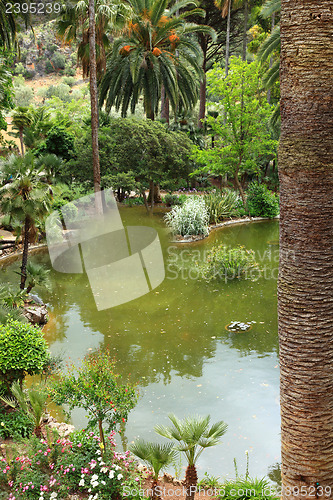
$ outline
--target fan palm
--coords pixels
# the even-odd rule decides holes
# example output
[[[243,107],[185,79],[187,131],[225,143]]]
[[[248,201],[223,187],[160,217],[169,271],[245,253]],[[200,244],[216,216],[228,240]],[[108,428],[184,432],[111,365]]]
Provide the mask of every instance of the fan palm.
[[[132,20],[127,23],[122,36],[115,41],[107,63],[106,72],[100,85],[100,105],[104,103],[107,111],[114,105],[125,116],[129,107],[133,113],[142,93],[144,98],[144,107],[147,118],[154,119],[157,110],[162,88],[174,111],[178,108],[189,109],[193,107],[198,98],[198,84],[203,75],[201,66],[202,52],[200,46],[192,35],[196,33],[206,33],[214,36],[214,30],[207,26],[186,22],[187,17],[194,14],[204,16],[204,10],[196,8],[195,0],[182,0],[170,6],[170,0],[128,0],[133,12]],[[180,9],[184,9],[191,4],[194,8],[176,15]]]
[[[70,43],[74,41],[79,41],[78,48],[78,58],[82,64],[83,76],[86,77],[89,75],[89,0],[79,0],[75,5],[67,3],[63,8],[60,20],[58,21],[57,28],[58,33],[65,43]],[[97,65],[97,74],[100,76],[105,69],[106,59],[106,51],[110,44],[109,36],[112,30],[123,25],[130,12],[129,6],[120,0],[95,0],[95,7],[96,41]]]
[[[14,408],[18,406],[22,409],[22,411],[28,415],[34,423],[35,428],[34,431],[37,437],[41,437],[41,425],[45,410],[48,393],[44,382],[37,385],[32,386],[28,389],[24,390],[21,386],[20,382],[18,380],[12,384],[11,389],[14,398],[8,398],[0,395],[0,399],[10,406]]]
[[[146,463],[150,467],[153,469],[152,487],[152,498],[159,498],[160,495],[156,489],[160,472],[173,462],[177,456],[177,451],[173,448],[173,444],[171,443],[163,445],[157,443],[147,442],[143,440],[138,440],[128,447],[131,452]]]
[[[168,416],[173,425],[169,426],[156,425],[154,429],[157,433],[169,439],[176,440],[179,444],[174,448],[184,453],[188,462],[185,478],[186,488],[186,500],[193,500],[197,482],[196,462],[204,449],[209,447],[214,446],[220,442],[220,438],[224,435],[227,429],[227,424],[221,420],[215,423],[210,427],[209,425],[210,419],[209,415],[205,417],[197,416],[189,417],[179,420],[173,413]]]
[[[21,268],[21,278],[20,289],[24,289],[27,276],[27,267],[29,240],[32,234],[36,232],[35,226],[38,220],[42,220],[49,213],[52,194],[49,185],[42,180],[45,179],[43,172],[36,168],[35,159],[33,154],[30,152],[22,157],[17,157],[13,155],[6,161],[2,163],[1,174],[3,181],[7,182],[0,190],[0,211],[5,215],[9,216],[9,220],[19,221],[23,227],[24,234],[23,249]]]
[[[280,26],[278,23],[272,30],[270,35],[261,45],[258,52],[258,59],[265,62],[269,57],[272,60],[273,53],[276,52],[280,53],[281,44],[280,35]],[[279,80],[280,66],[280,56],[278,59],[270,65],[270,67],[263,76],[263,83],[266,89],[271,89],[275,83]],[[267,0],[264,4],[261,10],[260,15],[264,18],[272,17],[281,10],[281,0]],[[276,106],[274,111],[270,120],[274,127],[280,119],[280,106],[279,102]]]
[[[32,262],[28,262],[26,268],[26,270],[28,285],[26,289],[26,293],[30,293],[33,287],[37,285],[42,286],[48,289],[50,287],[49,276],[49,270],[42,265]]]
[[[15,109],[12,115],[12,126],[15,131],[16,128],[20,141],[21,147],[21,151],[22,157],[24,154],[24,137],[23,139],[24,130],[30,126],[33,120],[33,117],[31,113],[31,109],[27,107],[20,106]],[[13,135],[15,134],[10,134]]]

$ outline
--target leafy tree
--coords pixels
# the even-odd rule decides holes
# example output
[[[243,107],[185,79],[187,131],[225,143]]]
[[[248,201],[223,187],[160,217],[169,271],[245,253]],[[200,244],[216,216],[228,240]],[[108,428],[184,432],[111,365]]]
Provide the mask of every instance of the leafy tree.
[[[166,426],[158,425],[154,428],[156,432],[164,437],[178,442],[175,449],[184,453],[188,462],[185,478],[186,488],[186,500],[194,500],[195,488],[197,484],[197,478],[196,463],[200,455],[206,448],[214,446],[220,442],[220,438],[224,435],[227,429],[227,424],[222,421],[217,422],[209,427],[210,416],[202,417],[198,416],[188,417],[180,420],[173,414],[169,414],[169,418],[172,422],[172,426]]]
[[[257,63],[248,63],[232,57],[229,75],[225,77],[222,68],[216,67],[209,73],[209,93],[219,99],[218,106],[220,113],[217,117],[208,117],[208,123],[211,127],[211,133],[215,138],[214,148],[203,150],[196,149],[194,156],[196,160],[204,165],[196,172],[209,172],[219,175],[231,173],[245,205],[245,196],[239,178],[244,172],[258,172],[258,157],[265,155],[271,158],[275,157],[276,141],[272,139],[268,124],[271,113],[271,108],[262,94],[260,67]]]
[[[172,443],[162,445],[157,443],[147,442],[143,440],[138,440],[129,446],[130,451],[139,458],[144,461],[147,465],[153,469],[152,484],[151,488],[152,490],[152,498],[160,498],[159,492],[156,489],[158,482],[160,472],[174,462],[177,456],[177,452],[174,449]]]
[[[42,143],[38,149],[38,152],[45,155],[49,154],[53,154],[62,158],[68,160],[72,157],[74,150],[74,136],[66,130],[67,129],[63,126],[54,125],[49,131],[46,136],[45,143]]]
[[[45,176],[44,172],[36,167],[36,159],[32,153],[28,152],[24,157],[17,157],[13,155],[7,160],[3,162],[1,175],[2,179],[5,183],[0,190],[0,210],[9,216],[9,222],[19,223],[23,229],[23,248],[21,268],[21,280],[20,289],[24,289],[27,276],[27,268],[29,241],[37,236],[36,223],[41,220],[48,214],[52,197],[49,185],[45,181]]]
[[[26,375],[33,375],[42,373],[50,361],[50,357],[47,351],[47,345],[40,328],[33,326],[28,323],[24,323],[8,318],[6,325],[0,325],[0,381],[4,383],[9,393],[11,392],[12,382],[19,381],[21,385],[23,380]]]
[[[186,18],[194,14],[204,16],[204,10],[195,8],[177,15],[179,9],[196,3],[192,0],[177,2],[170,6],[170,0],[128,0],[133,12],[132,20],[127,23],[123,35],[115,41],[108,61],[106,71],[100,85],[100,105],[104,103],[107,110],[114,106],[125,116],[129,107],[133,113],[142,93],[144,98],[144,107],[147,118],[154,119],[161,96],[162,88],[174,111],[180,106],[183,109],[191,109],[195,104],[198,97],[198,84],[203,75],[201,66],[202,52],[192,33],[207,33],[214,37],[214,32],[211,27],[186,22]]]
[[[105,450],[105,441],[103,429],[103,422],[108,423],[108,429],[115,429],[117,425],[121,425],[126,422],[130,411],[136,405],[137,399],[137,392],[134,386],[127,382],[123,382],[120,376],[115,371],[115,361],[108,352],[98,350],[87,355],[82,362],[81,367],[77,368],[73,365],[70,366],[68,373],[62,374],[53,381],[52,388],[52,398],[58,405],[67,404],[69,414],[76,407],[82,407],[88,412],[90,420],[88,425],[93,426],[98,423],[101,442]]]
[[[100,127],[99,136],[101,172],[104,185],[110,186],[109,181],[114,189],[125,189],[130,180],[145,197],[144,191],[152,184],[165,183],[182,178],[186,178],[191,170],[190,154],[192,146],[191,142],[185,133],[168,131],[165,125],[157,122],[128,118],[126,119],[111,119],[109,127]],[[79,181],[91,180],[92,176],[89,167],[92,155],[89,134],[76,142],[76,160],[69,163],[68,168],[70,175]],[[112,177],[123,173],[128,174],[124,180],[123,186],[118,185],[120,178]],[[132,178],[128,177],[132,172]]]
[[[42,265],[33,262],[29,262],[26,267],[27,279],[28,285],[27,283],[26,293],[29,294],[36,285],[40,286],[44,286],[46,288],[50,288],[49,275],[49,270]]]

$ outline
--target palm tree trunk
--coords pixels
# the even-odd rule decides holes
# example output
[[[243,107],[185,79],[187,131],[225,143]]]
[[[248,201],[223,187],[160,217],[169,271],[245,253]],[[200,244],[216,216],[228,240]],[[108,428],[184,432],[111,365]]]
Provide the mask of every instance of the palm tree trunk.
[[[225,63],[225,75],[228,76],[229,64],[230,43],[230,30],[231,10],[231,4],[232,0],[228,0],[228,5],[227,24],[226,43]]]
[[[24,156],[24,149],[23,132],[23,127],[20,127],[19,130],[19,134],[21,149],[21,155]]]
[[[26,272],[26,268],[28,259],[29,237],[30,221],[29,216],[25,218],[24,230],[24,234],[23,249],[21,267],[21,275],[20,290],[24,290],[27,277]]]
[[[198,476],[197,478],[197,473],[195,465],[188,465],[185,476],[186,494],[186,500],[194,500],[194,498],[197,482]]]
[[[245,61],[246,61],[247,48],[247,36],[248,16],[248,0],[244,0],[244,18],[243,37],[243,41],[242,56],[242,60]]]
[[[200,102],[199,109],[198,124],[198,128],[201,128],[200,129],[204,127],[204,123],[206,111],[206,55],[204,52],[204,59],[202,67],[204,73],[202,81],[200,83]]]
[[[99,149],[98,140],[98,127],[99,123],[98,112],[97,72],[96,59],[96,47],[95,24],[95,9],[94,0],[89,0],[89,64],[90,86],[91,112],[92,149],[93,155],[93,171],[94,189],[95,193],[99,193],[101,188],[99,183],[101,182],[100,175]],[[100,197],[96,195],[95,199],[96,209],[97,213],[102,213],[102,206],[100,202]]]
[[[271,23],[271,32],[273,31],[275,24],[275,13],[272,14]],[[267,101],[270,105],[271,103],[271,89],[269,88],[267,92]],[[273,62],[273,56],[271,56],[270,59],[269,64],[269,68],[272,68]]]
[[[169,119],[170,111],[169,100],[167,96],[166,95],[165,88],[166,87],[162,86],[161,95],[161,119],[166,121],[167,124],[169,124]]]
[[[319,498],[329,491],[328,497],[333,498],[333,332],[333,200],[333,153],[332,146],[333,112],[332,77],[333,72],[332,9],[330,0],[315,0],[303,3],[296,0],[281,0],[281,134],[279,154],[279,170],[281,197],[279,294],[278,292],[281,386],[282,495],[283,500]]]

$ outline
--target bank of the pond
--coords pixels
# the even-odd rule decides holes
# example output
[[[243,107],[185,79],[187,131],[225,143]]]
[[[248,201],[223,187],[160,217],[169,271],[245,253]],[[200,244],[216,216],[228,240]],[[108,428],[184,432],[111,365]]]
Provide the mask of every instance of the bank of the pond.
[[[263,217],[245,217],[238,219],[232,219],[216,224],[209,226],[209,233],[206,235],[186,235],[184,236],[176,235],[172,240],[173,243],[191,243],[200,241],[206,239],[210,234],[212,230],[220,229],[229,226],[244,224],[253,222],[257,222],[274,220],[278,220],[280,217],[279,215],[273,218]]]

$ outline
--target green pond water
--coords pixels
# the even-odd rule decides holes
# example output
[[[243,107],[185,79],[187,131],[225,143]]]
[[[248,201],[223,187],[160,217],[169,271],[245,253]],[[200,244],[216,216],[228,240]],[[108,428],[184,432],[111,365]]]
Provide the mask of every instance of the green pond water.
[[[210,414],[212,422],[223,419],[229,426],[220,446],[205,450],[199,459],[198,468],[201,478],[205,471],[214,476],[235,476],[233,461],[236,457],[239,473],[245,472],[245,450],[249,452],[251,476],[275,475],[280,458],[279,411],[279,386],[276,283],[278,263],[278,221],[236,225],[213,231],[207,239],[193,244],[171,244],[162,220],[162,211],[151,217],[146,215],[143,207],[121,208],[121,215],[125,225],[152,225],[158,229],[165,257],[166,278],[159,287],[142,297],[111,309],[98,312],[86,275],[62,274],[51,270],[53,288],[51,293],[36,289],[37,293],[49,304],[52,318],[44,330],[51,351],[78,363],[91,348],[106,346],[115,354],[119,372],[138,382],[140,398],[137,406],[130,414],[126,430],[126,438],[129,443],[137,437],[162,441],[152,430],[156,423],[168,424],[168,412],[173,412],[179,417],[194,414]],[[188,263],[191,258],[199,261],[206,250],[218,242],[233,246],[240,244],[255,251],[261,273],[251,279],[206,283],[198,280],[196,274]],[[233,321],[252,322],[250,331],[230,333],[225,327]],[[2,269],[1,281],[17,281],[17,275],[13,271],[20,264],[16,263]],[[76,427],[85,427],[86,421],[85,412],[78,410],[73,413],[72,421]],[[47,253],[33,257],[50,265]]]

